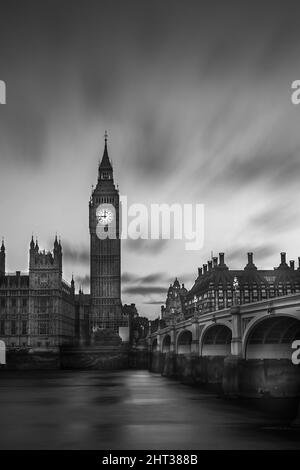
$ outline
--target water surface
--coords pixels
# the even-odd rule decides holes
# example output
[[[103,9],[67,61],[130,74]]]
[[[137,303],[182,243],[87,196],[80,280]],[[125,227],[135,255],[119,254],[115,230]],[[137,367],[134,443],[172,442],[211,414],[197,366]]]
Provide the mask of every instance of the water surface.
[[[239,403],[222,399],[215,394],[209,393],[145,371],[125,371],[115,372],[93,371],[42,371],[26,372],[0,371],[0,416],[1,420],[0,439],[0,449],[270,449],[300,449],[300,431],[291,428],[275,415],[266,415],[263,410],[257,410]]]

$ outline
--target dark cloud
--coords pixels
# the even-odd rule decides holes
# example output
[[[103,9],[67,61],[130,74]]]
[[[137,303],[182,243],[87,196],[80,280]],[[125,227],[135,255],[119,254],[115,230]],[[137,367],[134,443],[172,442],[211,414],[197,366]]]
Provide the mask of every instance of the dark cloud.
[[[167,247],[168,241],[169,240],[163,239],[154,240],[150,239],[142,239],[140,238],[136,240],[128,239],[123,241],[125,250],[137,253],[142,253],[154,255],[159,254]]]
[[[7,105],[0,107],[0,157],[2,163],[9,160],[14,159],[21,165],[22,163],[35,165],[39,163],[43,160],[47,135],[47,118],[45,114],[46,106],[43,111],[41,107],[36,108],[34,105],[35,100],[32,88],[21,83],[21,78],[17,75],[7,75],[5,78],[2,74],[2,79],[5,79],[7,87]]]
[[[264,153],[264,149],[261,149],[259,154],[255,153],[252,156],[250,155],[243,159],[237,157],[232,159],[229,163],[223,174],[223,178],[228,182],[235,183],[241,185],[248,185],[263,180],[267,183],[271,182],[275,185],[281,184],[281,186],[289,184],[298,180],[298,176],[300,171],[300,161],[299,157],[300,153],[300,149],[295,149],[295,151],[290,153],[286,150],[275,153],[273,148],[269,148]],[[282,190],[279,186],[278,189]]]
[[[165,286],[148,286],[138,285],[136,286],[128,286],[124,288],[123,289],[123,293],[132,295],[137,296],[153,295],[162,294],[166,294],[167,290]]]
[[[261,211],[249,220],[249,226],[267,232],[271,238],[272,237],[279,232],[284,232],[287,230],[287,226],[291,228],[297,216],[294,209],[298,207],[293,208],[287,202],[278,204],[275,200],[272,205],[268,205],[265,209]]]
[[[152,273],[147,275],[141,276],[134,274],[135,273],[124,272],[122,275],[122,282],[125,283],[136,283],[143,284],[159,282],[166,282],[167,277],[166,273],[159,272],[157,273]]]
[[[1,3],[0,53],[0,78],[7,82],[7,104],[0,107],[0,160],[1,221],[10,224],[12,209],[10,200],[13,195],[16,208],[28,196],[28,224],[35,228],[38,220],[46,234],[57,215],[49,216],[42,206],[44,201],[44,182],[50,183],[51,207],[61,209],[62,197],[80,212],[82,192],[70,189],[70,180],[77,189],[94,182],[93,143],[99,142],[106,126],[111,133],[112,158],[116,158],[116,180],[134,201],[136,187],[145,193],[145,200],[183,199],[191,194],[195,201],[201,193],[217,202],[210,210],[216,212],[215,225],[209,228],[208,238],[219,231],[217,243],[221,244],[224,214],[217,214],[219,201],[224,202],[230,191],[236,200],[244,190],[256,189],[251,208],[260,205],[255,199],[276,200],[293,186],[291,202],[299,200],[300,148],[299,133],[299,109],[290,103],[290,83],[299,77],[299,2],[276,0],[186,0],[143,0],[113,1],[89,0],[88,4],[82,0],[28,0],[24,2],[12,0]],[[166,240],[140,240],[124,240],[121,248],[128,253],[128,271],[134,271],[134,265],[141,262],[146,272],[168,269],[169,277],[160,272],[141,276],[125,273],[122,278],[128,293],[138,295],[150,304],[165,295],[169,283],[178,272],[177,250]],[[271,239],[274,231],[284,234],[279,222],[289,233],[292,229],[292,210],[280,206],[280,213],[266,204],[266,209],[245,223],[243,245],[235,244],[236,230],[232,229],[232,250],[228,249],[228,260],[245,265],[247,251],[253,251],[256,258],[263,260],[280,250]],[[60,224],[74,243],[63,243],[64,262],[70,267],[77,264],[86,267],[90,264],[88,248],[82,245],[76,227],[79,218],[66,217]],[[246,231],[256,227],[261,231],[261,242],[251,246],[251,236]],[[14,190],[24,183],[24,167],[30,171],[19,195]],[[188,276],[179,278],[192,283],[194,267]],[[188,271],[188,255],[179,269]],[[13,175],[10,195],[7,175]],[[56,191],[58,180],[66,193]],[[83,182],[83,167],[90,173]],[[18,231],[11,225],[12,239]],[[89,277],[81,275],[87,286]],[[22,256],[22,246],[16,256]]]
[[[175,123],[169,120],[165,123],[162,118],[161,112],[154,106],[149,107],[140,113],[138,124],[136,144],[134,165],[140,174],[152,182],[155,177],[156,180],[166,178],[170,173],[170,169],[176,170],[181,162],[175,159],[176,152],[175,152],[178,142],[176,136],[178,125],[178,117]]]
[[[229,263],[236,263],[240,264],[239,269],[243,268],[247,263],[247,252],[254,252],[254,263],[257,261],[261,262],[273,255],[279,252],[278,247],[270,242],[254,246],[249,245],[247,246],[239,246],[239,245],[234,248],[230,249],[230,248],[226,250],[226,257],[225,261],[229,266]]]
[[[90,251],[88,247],[82,246],[75,246],[65,241],[64,241],[62,246],[63,252],[63,259],[66,263],[71,264],[77,264],[84,265],[88,266],[90,261]]]
[[[122,288],[122,293],[126,295],[142,297],[142,303],[152,305],[165,303],[155,297],[160,296],[158,297],[165,296],[167,292],[168,282],[168,277],[166,273],[159,272],[150,274],[143,276],[139,276],[132,273],[125,272],[122,276],[123,287]],[[158,282],[161,285],[157,285]]]

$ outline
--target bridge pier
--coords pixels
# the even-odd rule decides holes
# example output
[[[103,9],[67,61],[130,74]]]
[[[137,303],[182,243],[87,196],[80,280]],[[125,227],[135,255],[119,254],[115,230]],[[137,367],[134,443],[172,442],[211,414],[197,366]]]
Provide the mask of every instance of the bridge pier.
[[[235,356],[228,356],[224,361],[223,390],[226,395],[256,398],[268,397],[271,398],[284,398],[297,399],[300,395],[300,377],[299,370],[287,359],[245,359]]]
[[[268,300],[245,305],[237,305],[227,309],[183,320],[182,323],[173,323],[151,335],[152,346],[156,340],[155,348],[151,347],[152,355],[152,370],[168,377],[174,377],[185,383],[218,386],[226,396],[254,399],[261,399],[261,405],[274,399],[272,406],[276,408],[281,403],[288,406],[295,415],[300,395],[300,381],[299,366],[294,365],[291,358],[293,341],[300,338],[300,295],[272,300],[272,309]],[[298,414],[294,424],[300,426],[300,404]]]
[[[299,399],[298,410],[297,415],[295,419],[292,423],[292,426],[295,427],[300,428],[300,401]]]
[[[222,384],[222,388],[225,395],[232,396],[239,396],[241,393],[241,389],[242,373],[244,365],[244,359],[240,356],[235,355],[231,355],[224,358],[224,366]]]
[[[242,357],[242,336],[241,319],[240,310],[239,306],[233,306],[235,307],[231,307],[230,311],[232,320],[232,331],[231,348],[231,352],[232,356],[241,357]]]
[[[166,377],[170,377],[171,378],[176,377],[176,356],[175,351],[171,351],[166,353],[165,353],[163,370],[162,371],[162,375]]]
[[[192,335],[191,349],[191,353],[198,357],[199,355],[199,334],[200,330],[199,325],[196,319],[194,319],[191,329]]]

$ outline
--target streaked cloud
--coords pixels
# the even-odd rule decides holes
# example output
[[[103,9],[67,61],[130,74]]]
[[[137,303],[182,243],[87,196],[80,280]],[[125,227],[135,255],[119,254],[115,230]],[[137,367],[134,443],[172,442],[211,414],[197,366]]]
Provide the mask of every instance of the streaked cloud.
[[[7,241],[8,270],[25,269],[28,265],[28,243],[32,232],[37,233],[42,246],[55,231],[61,234],[64,254],[64,277],[70,278],[72,271],[78,281],[87,286],[89,261],[88,206],[91,185],[96,183],[98,161],[101,156],[104,130],[109,130],[109,151],[113,161],[116,182],[129,201],[147,204],[184,202],[205,204],[205,245],[199,252],[186,252],[183,243],[164,240],[124,240],[122,244],[123,302],[135,301],[143,314],[157,314],[156,302],[163,298],[169,283],[177,276],[189,288],[200,266],[215,252],[224,251],[227,261],[237,267],[246,265],[246,251],[252,251],[262,267],[276,265],[279,251],[287,251],[294,259],[299,253],[300,214],[297,207],[300,196],[300,109],[292,105],[290,99],[290,83],[299,78],[299,1],[214,0],[187,0],[109,2],[90,0],[88,6],[82,0],[41,2],[31,0],[25,3],[11,2],[1,5],[0,56],[0,78],[7,83],[7,104],[0,107],[0,201],[1,233]]]

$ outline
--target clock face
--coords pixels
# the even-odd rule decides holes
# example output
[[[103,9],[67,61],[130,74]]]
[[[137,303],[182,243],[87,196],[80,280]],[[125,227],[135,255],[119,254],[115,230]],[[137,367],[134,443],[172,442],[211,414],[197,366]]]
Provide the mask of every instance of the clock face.
[[[96,214],[98,222],[102,225],[108,225],[113,221],[113,217],[114,217],[113,213],[110,209],[104,208],[100,209]]]

